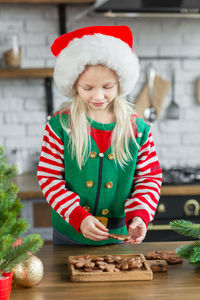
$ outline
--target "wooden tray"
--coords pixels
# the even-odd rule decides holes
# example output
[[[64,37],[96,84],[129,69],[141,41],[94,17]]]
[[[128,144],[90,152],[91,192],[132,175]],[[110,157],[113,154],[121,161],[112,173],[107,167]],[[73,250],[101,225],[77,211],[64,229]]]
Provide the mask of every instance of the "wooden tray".
[[[86,272],[80,269],[76,269],[72,263],[71,265],[71,260],[77,258],[77,256],[69,256],[67,260],[70,276],[70,281],[121,281],[142,280],[151,280],[153,279],[153,275],[152,270],[151,270],[149,265],[145,259],[143,254],[127,255],[123,255],[119,254],[115,255],[112,254],[113,257],[118,256],[122,258],[131,258],[136,256],[140,256],[144,262],[143,263],[143,267],[140,269],[129,270],[125,271],[115,272]],[[99,255],[90,255],[91,258],[95,258],[97,257],[104,256],[101,254]]]

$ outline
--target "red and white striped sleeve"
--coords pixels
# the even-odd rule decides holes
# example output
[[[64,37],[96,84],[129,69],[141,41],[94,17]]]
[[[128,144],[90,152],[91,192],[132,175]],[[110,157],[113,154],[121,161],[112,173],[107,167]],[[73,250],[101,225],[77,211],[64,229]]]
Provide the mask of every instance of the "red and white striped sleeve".
[[[66,183],[64,179],[64,143],[60,138],[54,131],[49,123],[47,123],[44,134],[43,139],[41,154],[38,167],[37,174],[38,179],[40,186],[45,198],[50,205],[64,220],[75,228],[80,233],[80,225],[83,219],[89,215],[91,215],[85,209],[80,206],[80,198],[75,192],[71,191],[66,188]]]
[[[125,205],[126,220],[127,228],[129,222],[132,218],[137,216],[141,217],[147,226],[149,222],[153,220],[159,200],[162,181],[162,173],[159,162],[157,156],[151,132],[150,132],[147,140],[141,147],[138,153],[135,175],[133,181],[133,190],[132,197],[126,200]]]

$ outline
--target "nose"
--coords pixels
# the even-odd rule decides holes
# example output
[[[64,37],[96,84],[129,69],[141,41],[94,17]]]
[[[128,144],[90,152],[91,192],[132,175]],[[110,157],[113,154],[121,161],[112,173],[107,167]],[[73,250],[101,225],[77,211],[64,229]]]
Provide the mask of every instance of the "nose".
[[[93,100],[98,100],[96,101],[103,100],[104,99],[104,95],[103,90],[99,88],[100,89],[95,89],[93,95]]]

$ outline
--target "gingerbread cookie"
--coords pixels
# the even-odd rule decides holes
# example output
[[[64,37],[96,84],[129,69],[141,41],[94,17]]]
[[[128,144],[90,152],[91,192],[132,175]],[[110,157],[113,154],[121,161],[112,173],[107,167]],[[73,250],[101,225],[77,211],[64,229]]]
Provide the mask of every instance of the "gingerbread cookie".
[[[183,260],[182,258],[177,256],[175,251],[153,251],[152,252],[148,252],[145,256],[147,260],[165,260],[168,264],[172,265],[173,264],[178,264],[183,262]]]
[[[107,255],[100,257],[93,258],[88,255],[83,255],[85,256],[79,256],[72,260],[71,261],[71,262],[74,266],[76,269],[80,269],[86,272],[100,272],[98,271],[107,272],[114,272],[125,271],[142,268],[143,264],[143,261],[140,256],[136,256],[132,258],[122,258],[119,256]]]
[[[109,237],[120,241],[129,241],[132,237],[133,236],[126,235],[120,234],[122,235],[118,234],[109,234]]]

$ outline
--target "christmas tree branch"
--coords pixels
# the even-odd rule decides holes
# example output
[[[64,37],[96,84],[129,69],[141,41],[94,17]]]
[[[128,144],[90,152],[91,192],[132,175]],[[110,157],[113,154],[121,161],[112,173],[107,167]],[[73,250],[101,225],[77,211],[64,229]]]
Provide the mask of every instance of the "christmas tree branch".
[[[10,234],[8,235],[2,236],[0,240],[1,241],[0,244],[0,262],[4,261],[3,260],[3,259],[8,252],[10,248],[12,245],[12,243],[13,239],[11,235]]]
[[[176,249],[176,253],[177,255],[187,259],[189,259],[190,255],[192,254],[193,248],[197,246],[200,247],[200,241],[198,241],[191,244],[187,245],[184,245]]]
[[[25,238],[23,243],[20,245],[15,246],[11,248],[10,247],[9,254],[6,258],[0,265],[1,272],[7,272],[11,270],[15,265],[27,258],[29,254],[27,253],[30,251],[33,253],[37,252],[42,246],[43,245],[43,241],[41,238],[39,234],[31,234]]]
[[[193,249],[193,250],[189,258],[190,263],[197,266],[200,266],[200,246],[195,246]]]
[[[195,224],[189,221],[183,220],[175,220],[171,222],[170,223],[170,227],[171,225],[172,229],[181,234],[190,237],[192,237],[198,240],[193,243],[188,245],[184,245],[176,249],[176,251],[177,255],[182,257],[188,259],[191,264],[196,266],[200,266],[200,226],[199,224]]]
[[[196,239],[200,239],[200,226],[199,224],[195,224],[189,221],[183,220],[175,220],[171,222],[170,221],[170,225],[173,230],[185,236],[187,236],[192,237]]]

